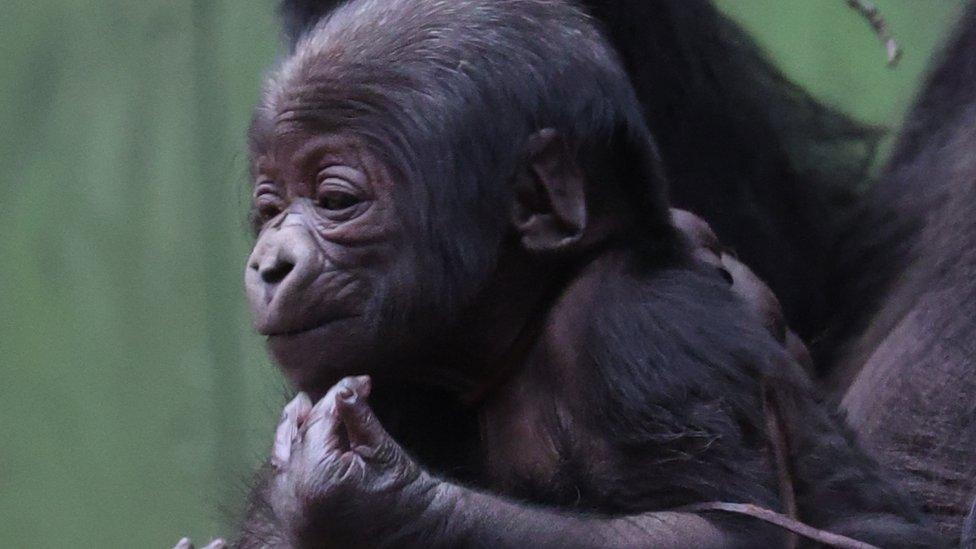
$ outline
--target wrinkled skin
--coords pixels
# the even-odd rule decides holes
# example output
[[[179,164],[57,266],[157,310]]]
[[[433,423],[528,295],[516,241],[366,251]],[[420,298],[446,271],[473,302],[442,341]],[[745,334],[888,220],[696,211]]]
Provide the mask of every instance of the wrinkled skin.
[[[285,524],[290,525],[300,543],[314,544],[317,537],[323,534],[335,545],[358,544],[390,539],[390,532],[383,532],[382,523],[401,525],[421,520],[420,515],[434,503],[440,483],[424,471],[387,433],[366,402],[372,386],[368,376],[344,378],[314,405],[306,393],[300,393],[286,406],[276,433],[271,464],[275,474],[271,481],[270,496],[275,512]],[[379,517],[370,529],[371,538],[363,536],[363,523],[371,517]]]
[[[255,163],[254,217],[263,228],[249,260],[244,277],[256,330],[267,337],[268,345],[276,362],[298,387],[322,386],[316,376],[326,369],[311,363],[327,364],[334,383],[337,376],[373,370],[369,365],[381,363],[378,357],[369,356],[381,329],[377,311],[392,290],[381,274],[398,270],[397,262],[409,261],[409,255],[396,253],[404,243],[403,227],[395,213],[392,182],[382,166],[355,141],[290,132]],[[315,188],[308,186],[307,181],[316,181]]]

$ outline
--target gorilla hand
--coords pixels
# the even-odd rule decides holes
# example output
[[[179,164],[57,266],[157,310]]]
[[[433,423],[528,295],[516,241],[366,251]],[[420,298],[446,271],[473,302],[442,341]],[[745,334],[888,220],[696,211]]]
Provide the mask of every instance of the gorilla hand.
[[[783,343],[789,353],[808,373],[813,371],[813,364],[811,356],[805,345],[798,335],[787,326],[780,302],[770,288],[750,269],[722,247],[720,241],[706,221],[688,211],[672,208],[671,213],[674,224],[690,244],[694,256],[704,263],[717,269],[730,284],[733,292],[742,299],[760,319],[769,331],[779,342]]]
[[[367,403],[372,381],[366,376],[343,378],[314,407],[308,396],[302,392],[286,406],[276,433],[271,462],[274,472],[270,487],[270,502],[277,518],[300,547],[305,542],[327,540],[333,546],[370,545],[378,543],[393,543],[411,527],[433,500],[440,482],[423,471],[387,433]]]

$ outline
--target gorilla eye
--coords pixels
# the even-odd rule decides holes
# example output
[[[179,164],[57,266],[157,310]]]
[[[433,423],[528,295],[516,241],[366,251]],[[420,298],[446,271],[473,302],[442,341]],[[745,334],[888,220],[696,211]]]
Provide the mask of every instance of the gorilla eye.
[[[278,194],[272,183],[266,182],[260,184],[255,191],[255,197],[254,202],[256,211],[260,220],[266,221],[280,214],[284,209],[285,205],[283,200]]]
[[[318,200],[319,206],[325,210],[334,211],[341,211],[353,207],[361,202],[357,196],[348,192],[336,189],[329,189],[320,193]]]

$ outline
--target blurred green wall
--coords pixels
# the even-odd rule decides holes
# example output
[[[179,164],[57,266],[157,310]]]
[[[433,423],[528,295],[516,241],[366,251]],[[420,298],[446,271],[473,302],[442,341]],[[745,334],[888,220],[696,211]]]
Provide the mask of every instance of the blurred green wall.
[[[0,10],[0,393],[0,547],[169,547],[184,533],[200,540],[228,531],[250,470],[264,455],[285,388],[266,359],[259,340],[249,332],[239,276],[249,243],[243,220],[247,202],[243,134],[263,73],[276,56],[276,31],[269,1],[197,0],[6,0]],[[885,69],[882,49],[866,25],[838,0],[722,0],[721,5],[748,26],[787,70],[821,97],[871,121],[895,126],[909,101],[925,61],[961,2],[955,0],[877,0],[907,53],[898,71]]]

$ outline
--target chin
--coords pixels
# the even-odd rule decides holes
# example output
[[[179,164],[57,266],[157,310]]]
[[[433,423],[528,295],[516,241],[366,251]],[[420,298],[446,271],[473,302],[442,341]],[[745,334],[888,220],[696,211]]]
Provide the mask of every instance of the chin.
[[[349,375],[374,374],[376,361],[370,346],[364,345],[355,334],[362,333],[349,326],[344,326],[345,321],[336,321],[303,332],[267,336],[267,346],[270,356],[291,384],[300,390],[313,393],[327,390],[342,378]]]

